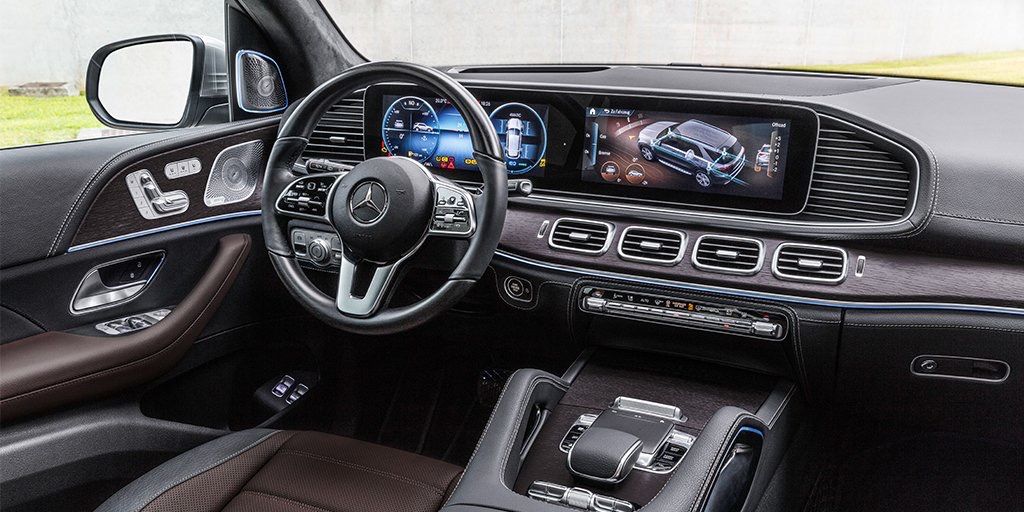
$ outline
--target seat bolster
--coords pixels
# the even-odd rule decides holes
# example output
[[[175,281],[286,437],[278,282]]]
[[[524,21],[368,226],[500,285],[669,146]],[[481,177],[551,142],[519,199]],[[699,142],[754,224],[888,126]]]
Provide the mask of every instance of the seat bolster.
[[[164,463],[136,480],[113,495],[98,508],[96,512],[139,512],[170,490],[259,446],[266,443],[273,437],[284,437],[285,439],[274,439],[275,446],[260,457],[262,461],[255,467],[254,471],[275,453],[277,448],[290,436],[285,433],[275,436],[279,431],[267,429],[252,429],[228,434],[186,452]],[[246,478],[239,483],[239,487],[245,484]],[[180,510],[197,510],[184,507]]]

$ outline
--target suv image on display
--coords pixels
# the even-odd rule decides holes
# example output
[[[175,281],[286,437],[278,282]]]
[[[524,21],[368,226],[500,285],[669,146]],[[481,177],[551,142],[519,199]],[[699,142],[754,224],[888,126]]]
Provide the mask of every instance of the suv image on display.
[[[745,163],[745,149],[732,134],[699,120],[690,120],[682,123],[664,121],[651,124],[640,132],[638,138],[638,146],[644,159],[652,162],[657,161],[688,175],[694,175],[696,182],[702,187],[708,187],[713,184],[724,185],[734,181]]]

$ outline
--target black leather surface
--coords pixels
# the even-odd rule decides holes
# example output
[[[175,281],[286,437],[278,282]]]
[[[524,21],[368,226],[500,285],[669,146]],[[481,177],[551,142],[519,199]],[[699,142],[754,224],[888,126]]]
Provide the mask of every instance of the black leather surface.
[[[186,452],[155,468],[116,493],[99,507],[95,512],[134,512],[140,510],[162,493],[178,484],[235,456],[258,444],[277,431],[266,429],[252,429],[237,432],[218,438]]]
[[[601,427],[595,425],[587,429],[574,444],[567,457],[568,468],[576,475],[600,481],[619,480],[627,476],[640,453],[643,443],[635,435],[618,430]]]

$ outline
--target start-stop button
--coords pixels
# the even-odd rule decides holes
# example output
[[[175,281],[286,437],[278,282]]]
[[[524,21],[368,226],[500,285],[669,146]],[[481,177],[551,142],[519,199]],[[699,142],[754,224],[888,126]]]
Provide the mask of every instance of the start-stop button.
[[[510,298],[527,302],[532,301],[532,285],[530,281],[516,276],[509,276],[504,280],[503,287],[505,292]]]

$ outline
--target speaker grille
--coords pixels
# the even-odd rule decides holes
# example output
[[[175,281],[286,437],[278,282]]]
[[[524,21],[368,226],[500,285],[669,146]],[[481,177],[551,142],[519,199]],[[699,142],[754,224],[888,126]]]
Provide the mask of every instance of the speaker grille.
[[[237,90],[239,105],[242,109],[249,112],[264,113],[282,110],[287,107],[287,96],[279,68],[276,62],[268,56],[249,50],[243,50],[238,53],[236,60],[236,74],[239,78]]]
[[[204,203],[210,207],[235,203],[248,199],[254,193],[259,177],[259,171],[263,165],[264,145],[262,141],[255,140],[226,148],[218,154],[210,171],[204,195]]]

